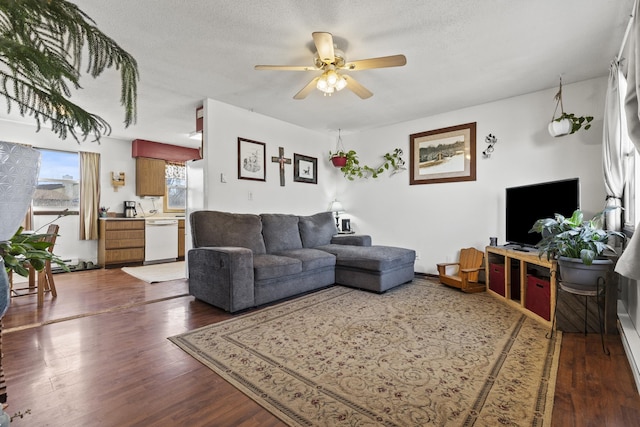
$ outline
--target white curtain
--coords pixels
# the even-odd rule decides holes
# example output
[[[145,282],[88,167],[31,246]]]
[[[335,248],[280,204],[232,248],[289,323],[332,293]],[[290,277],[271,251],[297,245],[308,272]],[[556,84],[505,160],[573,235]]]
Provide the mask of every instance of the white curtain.
[[[621,75],[619,60],[614,60],[611,65],[605,104],[603,132],[603,172],[606,192],[607,194],[606,207],[621,207],[627,172],[625,166],[625,157],[633,148],[628,136],[626,119],[623,113],[623,97],[620,91],[620,80],[625,78]],[[613,209],[607,212],[605,224],[608,230],[622,231],[623,223],[622,209]]]
[[[628,44],[628,53],[627,90],[625,101],[625,111],[629,136],[638,151],[640,152],[640,106],[638,105],[640,88],[638,85],[640,78],[640,63],[639,59],[640,37],[640,27],[638,24],[638,11],[639,3],[636,2],[633,13],[634,19],[629,33]],[[637,225],[633,236],[628,243],[627,247],[619,259],[616,265],[615,271],[622,275],[632,279],[640,280],[640,225]]]

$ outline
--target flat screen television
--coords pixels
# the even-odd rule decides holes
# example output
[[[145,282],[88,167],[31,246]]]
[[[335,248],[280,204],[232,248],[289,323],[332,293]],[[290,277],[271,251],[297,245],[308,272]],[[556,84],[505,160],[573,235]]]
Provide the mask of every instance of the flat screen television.
[[[506,239],[509,244],[520,247],[534,247],[542,238],[539,233],[528,233],[535,221],[541,218],[553,217],[557,213],[569,218],[574,211],[580,207],[580,187],[578,178],[571,179],[561,180],[514,187],[506,188]]]

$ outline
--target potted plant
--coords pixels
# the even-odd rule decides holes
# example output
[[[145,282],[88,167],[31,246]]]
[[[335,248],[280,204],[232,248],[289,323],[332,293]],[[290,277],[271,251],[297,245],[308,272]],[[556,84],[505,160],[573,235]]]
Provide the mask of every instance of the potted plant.
[[[108,68],[114,68],[121,73],[121,103],[125,111],[124,125],[128,127],[136,121],[137,86],[139,75],[136,60],[112,39],[97,28],[94,21],[74,4],[66,0],[52,1],[22,1],[0,2],[0,38],[2,46],[0,53],[1,62],[6,65],[0,73],[3,79],[0,95],[7,99],[8,110],[16,103],[21,116],[27,114],[33,117],[39,131],[42,123],[49,123],[52,131],[63,140],[69,134],[77,140],[93,135],[97,139],[110,133],[111,127],[104,119],[85,110],[70,100],[74,89],[81,89],[80,80],[83,74],[80,66],[86,67],[86,73],[96,78]]]
[[[618,237],[624,240],[625,236],[622,232],[602,229],[602,224],[605,212],[614,208],[610,208],[600,213],[590,220],[586,221],[581,210],[575,210],[570,218],[566,218],[559,214],[555,214],[554,218],[543,218],[536,221],[530,231],[541,233],[542,239],[536,246],[541,257],[546,253],[547,259],[557,259],[563,286],[572,287],[578,290],[589,291],[597,287],[599,278],[604,277],[613,265],[613,260],[604,256],[606,250],[614,254],[615,250],[609,243],[610,238]]]
[[[47,249],[52,243],[43,240],[48,234],[44,233],[40,234],[36,233],[23,233],[23,227],[20,227],[11,239],[0,242],[0,255],[2,258],[6,272],[12,271],[24,277],[29,276],[29,266],[33,267],[37,271],[41,271],[45,266],[46,261],[50,261],[57,264],[65,271],[71,271],[62,259]]]
[[[552,136],[557,137],[575,133],[584,126],[584,130],[590,129],[593,118],[592,116],[581,116],[579,117],[572,113],[568,113],[562,112],[560,116],[552,120],[549,124],[549,131]]]
[[[584,130],[590,129],[593,116],[577,116],[572,113],[566,113],[563,108],[562,93],[562,81],[560,77],[559,89],[555,96],[557,102],[555,111],[551,121],[548,126],[548,130],[551,136],[558,137],[575,133],[584,126]],[[556,118],[555,115],[559,106],[561,110],[560,116]]]
[[[347,162],[349,153],[342,150],[338,150],[338,151],[334,153],[330,152],[330,156],[329,157],[332,163],[335,167],[341,168],[345,166]]]

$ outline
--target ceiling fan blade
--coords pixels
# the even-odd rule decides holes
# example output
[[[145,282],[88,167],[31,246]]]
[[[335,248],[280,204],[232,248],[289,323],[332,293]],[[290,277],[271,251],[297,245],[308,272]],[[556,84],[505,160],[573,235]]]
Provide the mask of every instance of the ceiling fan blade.
[[[294,95],[293,99],[300,100],[306,98],[315,88],[316,90],[317,81],[318,81],[320,77],[318,76],[312,80],[302,89],[295,95]]]
[[[313,32],[312,34],[319,58],[323,63],[328,64],[333,63],[335,60],[334,44],[332,34],[325,32]]]
[[[353,61],[347,63],[341,68],[355,71],[369,69],[402,66],[406,65],[406,57],[403,55],[395,55],[391,56],[381,57],[361,60]]]
[[[358,96],[363,99],[367,99],[374,94],[371,92],[353,78],[347,75],[343,75],[343,76],[347,82],[347,86],[345,86]]]
[[[311,66],[298,66],[276,65],[257,65],[253,68],[256,70],[267,70],[290,71],[317,71],[318,68]]]

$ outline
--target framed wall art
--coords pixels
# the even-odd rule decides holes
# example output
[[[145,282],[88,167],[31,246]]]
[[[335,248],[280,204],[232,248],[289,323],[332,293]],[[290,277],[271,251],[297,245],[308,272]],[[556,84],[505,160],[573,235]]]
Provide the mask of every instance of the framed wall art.
[[[266,144],[261,142],[246,139],[238,137],[238,179],[243,179],[261,181],[266,181],[266,158],[265,154],[266,150]]]
[[[294,181],[299,182],[317,184],[317,158],[301,155],[294,152]]]
[[[410,135],[410,185],[466,181],[476,181],[476,122],[456,126],[433,130]]]

